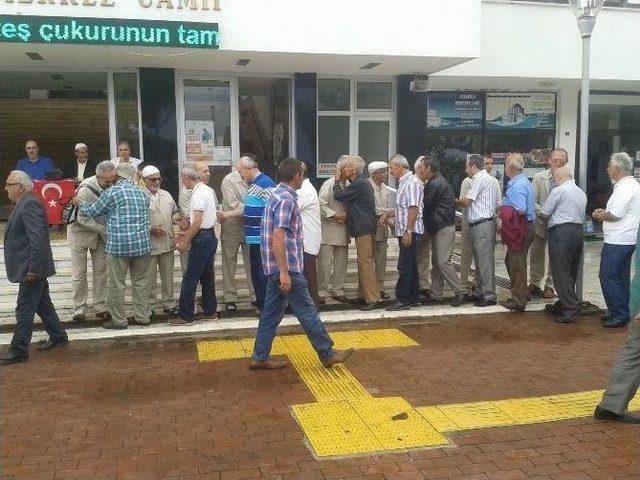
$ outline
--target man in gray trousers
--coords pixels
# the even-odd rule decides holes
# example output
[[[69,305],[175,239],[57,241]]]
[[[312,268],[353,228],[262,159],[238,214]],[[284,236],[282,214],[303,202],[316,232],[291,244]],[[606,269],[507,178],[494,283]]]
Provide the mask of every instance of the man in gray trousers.
[[[640,232],[639,230],[636,244],[635,265],[635,275],[630,287],[631,296],[630,301],[630,313],[631,321],[629,327],[629,336],[619,354],[610,379],[602,400],[595,410],[594,415],[595,419],[616,421],[624,423],[640,424],[640,417],[629,414],[628,409],[629,402],[633,399],[640,385],[640,243]]]

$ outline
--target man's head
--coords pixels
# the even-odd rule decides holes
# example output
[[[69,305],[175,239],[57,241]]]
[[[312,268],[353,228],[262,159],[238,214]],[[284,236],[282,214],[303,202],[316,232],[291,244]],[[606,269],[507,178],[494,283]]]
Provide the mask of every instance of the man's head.
[[[519,153],[511,153],[507,155],[505,163],[505,175],[510,178],[513,178],[520,174],[524,172],[524,157]]]
[[[303,182],[306,179],[308,179],[308,169],[305,163],[306,162],[300,161],[302,169]]]
[[[556,148],[551,151],[549,158],[549,166],[552,172],[552,173],[557,169],[564,166],[568,163],[568,154],[566,150],[562,148]]]
[[[415,160],[414,166],[414,171],[416,176],[423,182],[429,181],[428,171],[424,161],[426,157],[422,155]]]
[[[433,158],[428,155],[420,157],[422,158],[421,163],[425,169],[425,173],[427,180],[431,180],[437,175],[440,170],[440,165],[438,160]]]
[[[157,193],[160,188],[162,178],[160,172],[158,168],[152,165],[148,165],[143,168],[142,173],[142,177],[145,185],[148,190],[153,193]]]
[[[116,169],[113,163],[109,159],[99,163],[96,167],[96,177],[99,185],[103,190],[108,188],[114,185],[116,181],[117,177]]]
[[[34,140],[28,140],[25,145],[25,150],[27,155],[29,159],[34,160],[34,161],[38,159],[39,149],[38,143]]]
[[[388,166],[386,162],[371,162],[368,166],[368,170],[370,177],[373,181],[378,186],[387,181],[388,173]]]
[[[86,163],[88,159],[88,148],[86,144],[82,143],[79,143],[75,145],[75,150],[74,148],[76,158],[79,163]]]
[[[10,172],[5,184],[5,189],[11,202],[16,203],[27,193],[33,191],[33,182],[29,176],[29,175],[22,171],[18,170],[15,170]]]
[[[553,173],[553,179],[556,186],[558,186],[567,181],[573,179],[573,174],[571,170],[567,166],[563,166],[556,169]]]
[[[494,162],[493,158],[489,155],[484,155],[483,157],[484,167],[487,172],[491,174],[492,174],[493,169],[494,165]]]
[[[196,167],[201,181],[206,184],[208,184],[211,175],[209,167],[209,164],[206,162],[198,162]]]
[[[128,163],[121,163],[116,167],[116,172],[118,177],[118,181],[123,180],[128,180],[134,182],[136,181],[137,170],[132,164]]]
[[[126,141],[120,141],[117,145],[117,153],[118,157],[126,161],[128,161],[131,153],[129,143]]]
[[[303,178],[303,167],[301,162],[294,158],[285,158],[280,164],[278,168],[278,180],[283,183],[287,184],[296,191],[302,186]]]
[[[255,179],[260,173],[258,166],[257,158],[254,154],[248,153],[241,156],[238,162],[238,170],[243,180],[247,183],[249,183]]]
[[[480,171],[484,169],[484,162],[481,156],[477,155],[471,155],[468,159],[466,163],[466,167],[465,171],[470,178]]]
[[[409,171],[410,168],[408,160],[403,155],[397,154],[389,158],[389,173],[397,180],[398,180]]]
[[[200,176],[196,166],[193,162],[186,162],[182,167],[180,171],[180,175],[183,186],[188,189],[192,189],[200,180]]]
[[[615,182],[616,182],[623,178],[632,174],[633,170],[633,161],[627,153],[623,152],[611,154],[609,163],[607,167],[607,172],[610,178]]]
[[[353,155],[347,158],[342,167],[342,170],[345,177],[350,180],[354,180],[364,172],[365,163],[361,156]]]

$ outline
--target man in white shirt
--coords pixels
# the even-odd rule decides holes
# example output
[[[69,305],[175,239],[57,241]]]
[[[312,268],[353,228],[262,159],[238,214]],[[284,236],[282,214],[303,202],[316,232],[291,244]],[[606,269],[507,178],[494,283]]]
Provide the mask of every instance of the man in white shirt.
[[[303,235],[304,267],[304,272],[307,282],[310,294],[315,304],[319,306],[319,300],[316,261],[320,248],[322,235],[321,230],[320,204],[318,194],[315,188],[311,183],[308,177],[308,170],[305,163],[301,161],[302,167],[303,182],[300,188],[296,192],[298,196],[298,206],[301,214]]]
[[[130,156],[131,151],[129,143],[126,141],[120,141],[117,145],[117,155],[119,155],[111,160],[116,167],[121,163],[129,163],[133,165],[137,171],[139,166],[142,162],[140,159]]]
[[[169,320],[170,325],[193,325],[195,321],[194,309],[196,290],[199,282],[202,287],[202,307],[204,316],[217,320],[217,303],[215,289],[213,263],[218,244],[214,229],[216,221],[216,198],[212,189],[202,182],[202,177],[194,163],[188,162],[181,169],[181,180],[184,187],[192,191],[189,209],[189,228],[181,234],[176,243],[176,248],[181,252],[188,251],[187,267],[183,277],[178,310],[178,317]]]
[[[621,327],[627,325],[630,319],[629,309],[631,260],[635,249],[640,221],[640,184],[633,178],[633,161],[627,153],[612,153],[607,169],[610,178],[614,183],[613,193],[607,203],[606,209],[596,209],[592,215],[594,220],[603,222],[604,242],[601,254],[600,271],[600,282],[604,297],[609,313],[602,318],[604,327]]]

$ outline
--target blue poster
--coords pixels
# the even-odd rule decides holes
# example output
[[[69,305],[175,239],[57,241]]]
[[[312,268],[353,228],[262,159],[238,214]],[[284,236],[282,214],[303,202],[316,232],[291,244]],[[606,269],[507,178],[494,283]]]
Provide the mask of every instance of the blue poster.
[[[428,94],[427,104],[427,128],[434,129],[481,129],[483,121],[483,107],[482,94],[474,92],[436,92]]]
[[[536,93],[502,92],[500,93],[487,93],[486,102],[486,119],[485,128],[489,130],[523,130],[544,129],[555,130],[556,93]]]

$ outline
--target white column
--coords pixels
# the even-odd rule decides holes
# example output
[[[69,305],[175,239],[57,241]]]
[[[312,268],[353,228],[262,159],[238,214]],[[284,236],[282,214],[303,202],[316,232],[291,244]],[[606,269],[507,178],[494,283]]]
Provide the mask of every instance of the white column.
[[[568,152],[569,161],[568,166],[573,171],[576,164],[576,147],[578,126],[579,92],[580,82],[577,80],[573,83],[562,87],[558,93],[558,101],[556,129],[556,147],[563,148]]]

